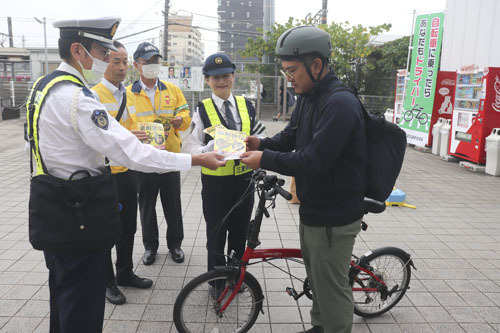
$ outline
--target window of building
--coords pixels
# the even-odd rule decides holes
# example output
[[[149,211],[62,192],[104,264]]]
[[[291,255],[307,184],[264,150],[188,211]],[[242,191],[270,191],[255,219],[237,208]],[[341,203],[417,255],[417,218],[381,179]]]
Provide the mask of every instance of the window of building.
[[[251,28],[250,27],[250,23],[247,23],[246,26],[247,29]]]
[[[234,44],[235,43],[231,42],[231,49],[234,48]]]
[[[247,12],[246,14],[247,18],[250,18],[250,12]]]
[[[248,4],[249,7],[252,7],[252,1],[249,1]]]
[[[234,28],[234,22],[232,22],[231,25],[232,28]]]
[[[231,17],[234,17],[234,12],[231,12]]]
[[[230,1],[226,1],[226,4],[229,8],[230,4]]]
[[[189,34],[188,37],[190,39],[193,37]]]

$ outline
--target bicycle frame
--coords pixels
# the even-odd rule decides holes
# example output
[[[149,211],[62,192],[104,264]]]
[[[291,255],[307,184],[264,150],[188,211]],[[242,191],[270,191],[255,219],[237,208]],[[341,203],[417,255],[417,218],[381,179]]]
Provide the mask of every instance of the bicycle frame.
[[[220,315],[225,311],[239,291],[244,280],[248,265],[251,259],[259,259],[263,262],[276,259],[301,259],[302,255],[301,250],[297,248],[274,248],[256,249],[260,244],[258,238],[264,214],[267,218],[270,216],[266,207],[266,201],[272,201],[274,205],[275,198],[278,193],[284,195],[276,176],[265,176],[262,184],[258,184],[259,201],[254,219],[250,224],[247,234],[247,246],[241,260],[237,263],[230,266],[234,270],[238,269],[239,273],[239,277],[237,282],[229,297],[219,310]],[[386,283],[373,273],[370,269],[359,264],[359,261],[351,260],[350,265],[350,269],[360,270],[367,274],[367,279],[371,278],[381,285],[379,288],[362,288],[352,287],[353,291],[375,292],[382,288],[386,287]],[[217,300],[217,303],[221,303],[231,288],[227,286]],[[218,269],[228,269],[228,267],[215,268]]]

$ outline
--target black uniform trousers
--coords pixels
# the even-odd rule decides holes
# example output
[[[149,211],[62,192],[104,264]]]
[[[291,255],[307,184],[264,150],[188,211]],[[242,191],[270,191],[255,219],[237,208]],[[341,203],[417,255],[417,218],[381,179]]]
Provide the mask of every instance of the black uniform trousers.
[[[126,274],[133,271],[133,261],[132,257],[134,244],[134,238],[137,226],[137,193],[135,183],[130,170],[125,171],[125,172],[114,174],[115,177],[119,201],[122,207],[120,214],[120,218],[123,232],[122,236],[115,245],[117,257],[116,264],[116,275],[118,276]],[[108,273],[107,278],[108,284],[115,283],[115,278],[112,261],[110,256],[108,262]]]
[[[169,249],[180,248],[184,236],[182,214],[181,195],[180,172],[170,172],[161,174],[155,173],[145,173],[133,171],[139,196],[139,206],[142,228],[143,243],[146,250],[157,250],[159,246],[159,236],[156,209],[155,209],[157,198],[159,193],[167,225],[166,240]]]
[[[105,303],[105,293],[107,265],[107,261],[110,255],[110,249],[88,252],[61,252],[57,253],[44,251],[46,265],[49,270],[50,312],[50,333],[94,333],[102,332]]]
[[[206,227],[208,254],[208,271],[213,270],[215,266],[223,266],[227,263],[223,255],[227,237],[228,246],[227,253],[229,255],[232,249],[236,252],[235,257],[240,259],[244,253],[246,242],[246,233],[251,217],[254,201],[254,189],[231,214],[226,221],[217,232],[218,224],[240,198],[248,187],[252,173],[251,172],[237,176],[212,176],[202,174],[201,178],[202,182],[202,190],[203,212],[206,223]]]

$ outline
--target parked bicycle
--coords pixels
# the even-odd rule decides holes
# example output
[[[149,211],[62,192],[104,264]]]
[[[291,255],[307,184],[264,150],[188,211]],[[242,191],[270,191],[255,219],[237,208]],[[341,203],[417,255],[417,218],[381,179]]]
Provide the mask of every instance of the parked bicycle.
[[[251,221],[247,235],[247,246],[241,260],[234,259],[234,252],[229,257],[227,266],[218,267],[195,278],[182,289],[175,302],[173,315],[176,328],[180,333],[208,332],[212,333],[231,332],[246,332],[252,327],[263,308],[264,295],[260,284],[254,275],[248,272],[250,265],[282,259],[303,263],[301,249],[283,248],[256,248],[261,244],[258,238],[262,222],[263,216],[270,217],[268,207],[275,207],[276,196],[279,194],[289,201],[292,195],[282,188],[284,181],[275,175],[268,175],[262,170],[257,170],[252,177],[252,183],[256,188],[259,198],[254,219]],[[401,300],[409,286],[411,275],[411,267],[415,268],[409,254],[399,248],[391,247],[383,247],[366,253],[360,257],[352,255],[349,271],[349,276],[354,298],[354,311],[357,315],[365,317],[375,317],[391,309]],[[287,271],[281,269],[293,278],[302,282],[303,289],[300,293],[289,286],[285,291],[296,300],[304,295],[311,299],[312,293],[307,278],[302,281]],[[365,198],[365,213],[380,213],[385,210],[385,203]],[[368,226],[363,221],[361,229],[366,230]]]

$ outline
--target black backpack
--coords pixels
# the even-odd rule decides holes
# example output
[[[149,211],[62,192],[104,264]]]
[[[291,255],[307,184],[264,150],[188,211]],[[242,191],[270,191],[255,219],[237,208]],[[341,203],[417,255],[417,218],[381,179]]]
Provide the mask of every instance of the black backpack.
[[[333,90],[331,94],[343,91],[347,91],[353,94],[358,100],[363,111],[366,132],[367,144],[367,181],[365,193],[365,197],[385,202],[391,193],[393,189],[401,169],[403,162],[407,144],[406,133],[398,126],[385,120],[383,114],[378,114],[367,111],[362,103],[359,99],[356,88],[350,88],[342,84],[338,84]],[[323,105],[329,95],[324,96],[318,104],[318,109],[323,110]]]

